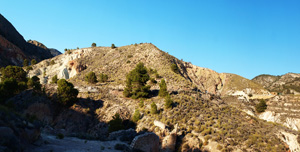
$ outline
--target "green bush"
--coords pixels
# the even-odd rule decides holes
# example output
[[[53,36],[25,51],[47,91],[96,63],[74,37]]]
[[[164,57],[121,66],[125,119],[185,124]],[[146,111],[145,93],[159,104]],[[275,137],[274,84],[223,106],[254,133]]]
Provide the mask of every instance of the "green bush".
[[[179,73],[179,69],[177,65],[178,64],[173,63],[171,66],[171,69],[173,72],[178,74]]]
[[[115,44],[111,44],[111,48],[113,49],[116,48]]]
[[[170,94],[167,92],[167,86],[164,79],[162,79],[159,85],[160,86],[159,95],[161,97],[165,97]]]
[[[156,102],[152,102],[151,107],[151,109],[150,113],[153,114],[157,114],[158,113],[157,106],[155,103]]]
[[[26,82],[27,80],[26,76],[27,74],[23,69],[23,68],[16,66],[8,66],[6,67],[1,69],[2,77],[1,76],[2,80],[3,80],[7,78],[12,78],[17,79],[15,80],[19,82],[22,81]]]
[[[52,82],[50,83],[54,84],[55,83],[56,85],[58,80],[57,75],[56,75],[52,77]]]
[[[150,78],[148,74],[147,70],[143,63],[139,63],[126,77],[126,87],[124,90],[123,95],[126,97],[130,97],[134,99],[140,98],[143,97],[148,97],[150,89],[150,86],[146,85],[147,82]]]
[[[132,118],[132,121],[136,123],[140,118],[140,113],[138,109],[136,109]]]
[[[91,47],[92,45],[92,47],[96,47],[96,43],[92,43]]]
[[[99,81],[102,82],[107,82],[108,78],[108,75],[101,73],[99,76]]]
[[[57,83],[58,85],[57,92],[59,100],[59,103],[63,105],[68,107],[74,104],[77,100],[78,90],[74,88],[73,84],[69,82],[64,79],[60,79],[60,81],[59,79]]]
[[[34,65],[38,62],[34,59],[31,60],[31,65]]]
[[[173,101],[172,100],[170,96],[171,95],[167,95],[165,99],[165,108],[167,109],[172,108]]]
[[[117,113],[116,113],[112,120],[108,122],[109,126],[108,131],[111,132],[112,132],[124,129],[123,120],[121,119],[119,114]]]
[[[263,112],[267,109],[267,105],[264,99],[261,99],[259,103],[255,106],[257,112],[259,113]]]
[[[50,62],[50,65],[54,65],[55,63],[54,59],[53,61],[52,59]]]
[[[88,73],[85,77],[85,81],[87,81],[89,83],[93,84],[97,82],[97,78],[95,73],[91,71],[91,72]]]

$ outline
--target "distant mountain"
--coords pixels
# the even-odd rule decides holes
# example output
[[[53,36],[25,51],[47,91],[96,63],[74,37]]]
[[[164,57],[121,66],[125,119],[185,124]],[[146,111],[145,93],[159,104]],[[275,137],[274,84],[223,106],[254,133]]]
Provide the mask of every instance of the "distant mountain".
[[[18,65],[18,66],[22,65],[24,59],[29,59],[27,60],[36,59],[39,63],[39,61],[53,57],[55,55],[52,55],[49,49],[41,47],[37,47],[37,46],[31,43],[26,42],[24,38],[7,19],[0,14],[0,66],[14,65]]]
[[[46,50],[46,51],[50,51],[50,52],[53,56],[53,57],[58,55],[63,54],[57,50],[53,48],[48,48],[42,43],[35,40],[28,40],[27,42],[39,47]]]
[[[265,75],[260,75],[254,78],[253,77],[253,81],[259,84],[260,84],[266,89],[272,92],[287,94],[300,94],[300,74],[292,73],[288,73],[286,74],[281,76]]]

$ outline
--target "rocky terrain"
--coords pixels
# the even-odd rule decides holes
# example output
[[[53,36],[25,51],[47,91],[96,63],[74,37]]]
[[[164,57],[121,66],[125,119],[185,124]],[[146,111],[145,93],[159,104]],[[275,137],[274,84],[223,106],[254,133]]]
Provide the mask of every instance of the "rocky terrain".
[[[26,59],[30,60],[33,59],[40,61],[54,56],[55,55],[51,54],[50,50],[45,48],[39,47],[36,46],[31,43],[26,42],[23,37],[15,28],[9,21],[0,14],[0,66],[15,65],[21,66],[23,64],[23,60]]]
[[[272,109],[271,102],[267,102],[268,107],[265,113],[256,113],[254,107],[258,103],[256,99],[261,98],[271,99],[276,97],[258,84],[235,74],[219,73],[206,68],[202,68],[180,60],[160,50],[154,45],[145,43],[125,46],[116,48],[102,47],[83,48],[70,51],[50,59],[45,60],[34,66],[28,73],[28,77],[38,76],[47,89],[48,93],[55,95],[55,85],[51,84],[51,78],[56,75],[59,79],[64,78],[72,82],[79,91],[78,97],[83,100],[70,108],[70,112],[65,111],[63,115],[53,117],[54,123],[50,123],[55,130],[64,129],[63,135],[70,136],[75,132],[79,134],[85,133],[86,137],[102,138],[105,133],[105,127],[115,114],[119,113],[122,119],[130,120],[135,110],[139,109],[142,116],[134,128],[137,132],[147,130],[156,133],[160,139],[160,148],[168,150],[179,150],[183,151],[192,150],[227,151],[285,151],[289,150],[294,151],[299,151],[298,134],[291,125],[280,126],[286,121],[273,121],[277,123],[270,123],[259,119],[267,120],[272,119],[263,117]],[[164,99],[154,94],[160,89],[158,83],[149,83],[153,97],[144,100],[144,106],[139,106],[140,101],[123,97],[123,90],[125,86],[126,75],[138,62],[143,62],[148,69],[151,77],[158,82],[163,78],[167,81],[168,90],[174,102],[174,107],[168,110],[164,108]],[[107,74],[110,79],[104,83],[89,84],[85,81],[85,75],[93,70],[98,77],[100,73]],[[156,103],[160,112],[156,115],[149,113],[152,101]],[[73,116],[72,111],[78,111],[92,118]],[[66,113],[71,118],[78,121],[65,122]],[[176,64],[178,68],[177,72],[172,71],[171,64]],[[167,128],[173,128],[178,125],[176,133]],[[101,130],[103,134],[94,134]],[[92,105],[99,102],[99,106]],[[49,64],[52,60],[55,64]],[[287,139],[298,139],[296,141]],[[89,129],[85,128],[88,124]],[[94,104],[86,104],[90,102]]]

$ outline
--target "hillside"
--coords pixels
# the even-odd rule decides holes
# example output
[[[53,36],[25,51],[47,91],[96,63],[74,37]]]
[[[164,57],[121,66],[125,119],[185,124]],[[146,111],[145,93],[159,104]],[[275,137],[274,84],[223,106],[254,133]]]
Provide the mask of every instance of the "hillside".
[[[300,74],[292,73],[287,73],[287,74],[279,76],[265,75],[260,75],[254,78],[253,77],[253,81],[264,86],[264,88],[272,92],[274,92],[282,94],[296,94],[294,95],[300,94]]]
[[[44,48],[38,47],[37,46],[32,44],[25,41],[23,37],[15,28],[9,21],[0,14],[0,66],[15,65],[21,66],[23,62],[24,59],[29,59],[27,60],[35,59],[39,61],[53,57],[53,56],[50,51],[50,50]]]
[[[152,44],[142,43],[115,48],[101,47],[83,48],[69,51],[50,59],[45,60],[33,66],[33,70],[29,71],[28,76],[38,76],[45,87],[48,95],[55,95],[56,85],[50,84],[52,76],[57,75],[59,79],[64,78],[72,82],[79,91],[79,97],[81,101],[62,113],[51,115],[53,122],[52,127],[56,129],[63,129],[66,136],[85,133],[89,136],[100,138],[105,134],[105,126],[113,117],[118,112],[123,120],[131,119],[135,110],[139,109],[142,118],[137,122],[135,130],[140,131],[147,130],[156,133],[162,140],[160,144],[163,149],[167,143],[176,147],[170,148],[183,151],[190,150],[229,151],[285,151],[289,149],[295,152],[300,149],[297,139],[298,133],[281,125],[264,121],[257,118],[253,108],[256,102],[249,101],[249,95],[266,96],[271,97],[269,92],[250,80],[234,74],[219,73],[206,68],[202,68],[180,60],[160,50]],[[140,62],[144,63],[147,68],[151,78],[155,79],[157,83],[147,82],[151,87],[151,98],[136,100],[124,97],[123,92],[125,85],[126,75]],[[171,109],[164,109],[164,99],[156,95],[159,89],[158,84],[163,77],[166,81],[168,90],[174,103]],[[90,84],[85,81],[85,75],[93,70],[99,78],[100,73],[108,74],[108,81],[103,83]],[[157,103],[159,114],[150,114],[151,102]],[[179,138],[175,142],[172,138],[174,126],[178,126],[174,136]],[[178,72],[171,70],[171,64],[177,64]],[[243,96],[245,100],[238,100],[230,95]],[[100,121],[103,128],[96,128]],[[144,105],[140,106],[140,100],[144,100]],[[168,129],[161,127],[161,123],[165,125]],[[104,132],[100,135],[95,132]],[[81,113],[79,116],[75,112]],[[68,118],[68,122],[64,121]]]

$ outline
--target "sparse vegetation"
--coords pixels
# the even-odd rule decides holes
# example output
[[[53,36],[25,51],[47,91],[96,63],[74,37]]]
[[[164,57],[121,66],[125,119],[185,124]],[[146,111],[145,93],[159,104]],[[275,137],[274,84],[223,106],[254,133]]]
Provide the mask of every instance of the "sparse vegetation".
[[[85,81],[87,81],[89,83],[93,84],[97,83],[97,78],[95,73],[91,71],[91,72],[88,73],[85,77]]]
[[[136,123],[140,118],[140,111],[137,109],[136,109],[133,115],[132,120],[132,121]]]

